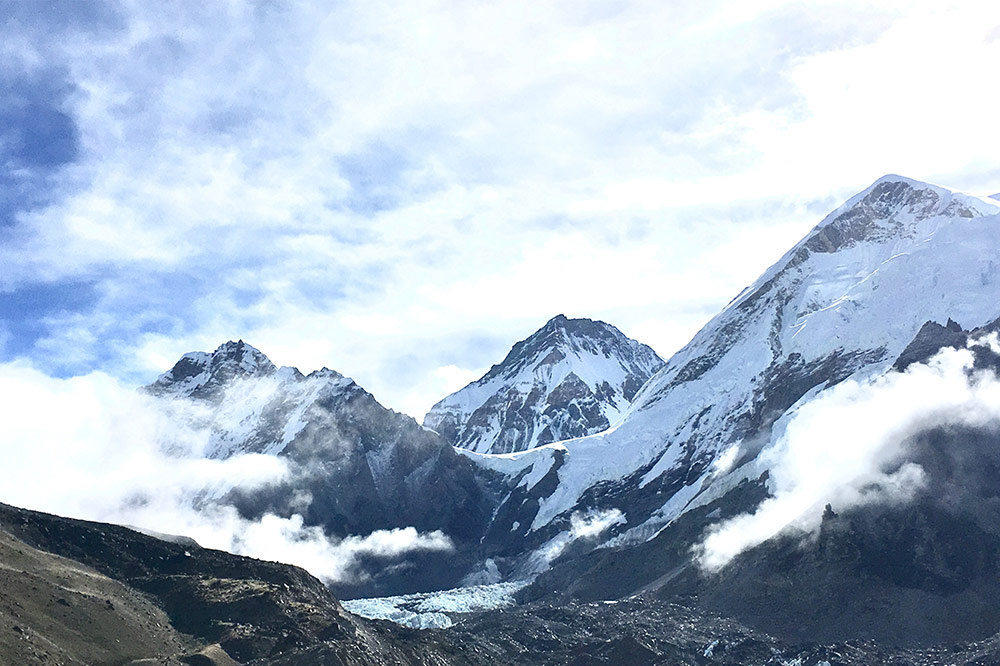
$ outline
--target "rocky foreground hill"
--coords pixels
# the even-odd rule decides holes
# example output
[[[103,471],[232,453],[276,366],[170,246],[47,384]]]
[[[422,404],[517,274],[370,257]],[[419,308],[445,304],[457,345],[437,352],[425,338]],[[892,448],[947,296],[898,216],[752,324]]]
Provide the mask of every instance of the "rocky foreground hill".
[[[350,616],[323,585],[301,569],[204,549],[185,541],[165,541],[123,527],[76,520],[0,505],[0,663],[24,665],[231,666],[238,663],[259,666],[376,666],[402,664],[428,666],[563,665],[757,665],[928,666],[932,664],[985,665],[1000,662],[1000,635],[978,642],[924,650],[891,649],[872,642],[788,644],[729,619],[643,596],[615,602],[536,603],[469,616],[448,630],[415,630]]]

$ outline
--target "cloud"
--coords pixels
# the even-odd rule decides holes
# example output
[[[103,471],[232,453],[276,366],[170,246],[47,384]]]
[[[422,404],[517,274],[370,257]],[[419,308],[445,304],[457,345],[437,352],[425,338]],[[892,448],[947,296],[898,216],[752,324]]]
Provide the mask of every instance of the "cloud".
[[[202,509],[188,524],[179,524],[181,533],[192,536],[200,543],[260,559],[299,565],[326,583],[356,583],[366,581],[370,575],[361,565],[363,559],[391,560],[412,552],[450,552],[455,548],[451,539],[440,531],[420,533],[412,527],[376,531],[364,536],[350,536],[340,539],[327,536],[320,527],[304,525],[302,516],[297,514],[286,518],[267,513],[259,520],[251,521],[241,518],[233,508],[228,506],[215,506]]]
[[[555,536],[539,549],[539,561],[535,564],[537,572],[548,567],[551,562],[557,558],[574,542],[580,539],[587,539],[596,537],[612,526],[626,521],[625,515],[618,508],[605,510],[584,512],[574,512],[570,519],[570,529]]]
[[[92,292],[60,316],[29,306],[17,308],[6,359],[21,355],[52,374],[81,374],[97,368],[133,384],[146,383],[182,353],[243,337],[282,363],[310,370],[326,365],[352,376],[389,406],[419,415],[442,396],[446,382],[425,379],[448,365],[470,372],[494,364],[512,344],[559,312],[604,318],[668,355],[835,204],[886,171],[980,184],[998,150],[985,105],[963,96],[989,80],[1000,43],[988,37],[998,10],[989,4],[945,8],[936,3],[854,4],[633,2],[478,4],[343,2],[330,7],[249,2],[205,3],[194,9],[159,3],[75,3],[72,12],[17,9],[0,42],[17,76],[54,93],[45,99],[59,156],[27,190],[15,183],[9,225],[0,227],[0,290],[28,296],[45,289],[71,297],[82,283]],[[23,113],[8,131],[31,129]]]
[[[907,442],[916,434],[936,426],[953,425],[980,427],[1000,425],[1000,382],[992,371],[973,371],[974,355],[970,349],[945,349],[925,364],[913,364],[903,373],[891,372],[867,381],[845,380],[794,411],[776,445],[761,453],[761,464],[769,470],[772,494],[751,513],[739,515],[712,527],[696,550],[701,566],[708,571],[718,570],[742,552],[773,537],[790,524],[807,531],[819,528],[824,503],[830,503],[839,510],[874,503],[907,502],[925,486],[926,472],[908,458]],[[975,344],[989,346],[995,353],[1000,348],[995,334]]]
[[[282,458],[246,453],[221,460],[202,457],[211,442],[210,431],[191,424],[208,422],[205,408],[189,401],[164,401],[138,392],[102,373],[57,380],[23,363],[0,364],[0,392],[6,417],[0,444],[4,478],[1,502],[66,516],[129,525],[166,534],[190,536],[203,546],[299,565],[328,582],[356,582],[366,575],[356,567],[362,558],[392,559],[413,551],[450,551],[454,544],[441,532],[420,533],[410,527],[342,538],[327,537],[321,528],[305,526],[300,514],[285,518],[266,514],[259,520],[244,520],[233,507],[210,500],[234,488],[253,489],[287,479],[289,471]]]

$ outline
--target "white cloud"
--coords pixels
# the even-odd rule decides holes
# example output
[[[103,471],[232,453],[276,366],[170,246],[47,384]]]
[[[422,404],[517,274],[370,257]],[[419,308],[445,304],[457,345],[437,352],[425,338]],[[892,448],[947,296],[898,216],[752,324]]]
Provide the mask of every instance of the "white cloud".
[[[824,503],[830,503],[839,510],[876,502],[905,502],[921,489],[925,480],[924,470],[907,458],[907,441],[916,433],[938,425],[966,425],[979,427],[1000,424],[1000,382],[992,372],[971,373],[974,358],[969,349],[941,351],[926,364],[913,364],[903,373],[889,373],[869,381],[845,380],[796,410],[775,446],[761,453],[761,464],[768,468],[773,496],[761,503],[753,513],[739,515],[711,528],[698,548],[700,563],[709,571],[724,567],[734,556],[773,537],[790,524],[809,531],[819,527]],[[995,335],[980,344],[997,345]]]
[[[551,539],[539,549],[539,570],[547,568],[550,563],[561,555],[571,544],[579,539],[586,539],[596,537],[612,526],[626,521],[625,515],[618,509],[584,512],[574,512],[571,517],[569,530],[562,532]]]
[[[37,365],[98,368],[128,380],[150,379],[186,350],[212,349],[227,338],[244,338],[281,362],[307,371],[326,365],[352,376],[385,404],[417,414],[437,400],[443,384],[426,380],[439,367],[488,368],[510,345],[559,312],[605,318],[667,356],[825,213],[813,204],[844,198],[889,170],[962,187],[997,169],[990,65],[1000,54],[993,28],[1000,20],[995,3],[892,3],[888,4],[767,2],[661,3],[635,1],[613,4],[509,2],[495,5],[347,2],[330,9],[233,2],[180,11],[166,4],[132,3],[124,30],[74,34],[17,49],[26,65],[46,61],[64,69],[76,89],[68,109],[81,131],[81,159],[55,178],[49,206],[22,214],[15,233],[0,246],[0,290],[70,279],[96,282],[97,304],[78,308],[79,319],[52,321],[29,355]]]
[[[366,580],[369,574],[358,566],[362,557],[373,557],[388,560],[408,553],[424,551],[448,552],[454,549],[451,539],[439,531],[420,533],[412,527],[376,531],[366,536],[350,536],[343,539],[330,538],[318,527],[304,525],[302,517],[297,514],[288,519],[266,513],[259,521],[248,521],[239,517],[231,507],[207,512],[211,522],[203,520],[190,526],[188,534],[218,542],[220,532],[230,540],[218,546],[232,552],[249,555],[261,559],[297,564],[327,583],[358,582]]]
[[[300,514],[285,518],[267,514],[259,520],[244,520],[233,507],[203,499],[220,496],[232,488],[251,489],[287,478],[288,470],[282,458],[247,453],[222,460],[201,458],[209,441],[209,431],[190,425],[204,419],[197,405],[184,401],[163,401],[137,392],[101,372],[68,379],[54,379],[23,363],[0,364],[0,387],[5,417],[0,447],[5,477],[0,502],[77,518],[130,525],[160,533],[190,536],[203,546],[299,565],[328,582],[359,581],[367,574],[357,567],[362,556],[391,559],[412,551],[450,551],[453,542],[441,532],[420,533],[410,527],[339,538],[326,536],[321,528],[304,525]]]

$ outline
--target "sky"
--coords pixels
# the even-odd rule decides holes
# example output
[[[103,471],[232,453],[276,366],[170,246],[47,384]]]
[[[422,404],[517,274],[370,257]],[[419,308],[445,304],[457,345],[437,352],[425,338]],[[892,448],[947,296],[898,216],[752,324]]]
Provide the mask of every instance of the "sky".
[[[239,2],[176,2],[0,1],[0,160],[0,359],[59,379],[101,372],[131,387],[149,383],[187,351],[213,349],[228,339],[244,339],[281,364],[309,371],[327,366],[352,377],[388,407],[416,416],[502,359],[511,346],[557,314],[603,319],[667,357],[834,207],[888,172],[981,194],[1000,192],[1000,134],[996,130],[1000,5],[992,2],[588,2]]]

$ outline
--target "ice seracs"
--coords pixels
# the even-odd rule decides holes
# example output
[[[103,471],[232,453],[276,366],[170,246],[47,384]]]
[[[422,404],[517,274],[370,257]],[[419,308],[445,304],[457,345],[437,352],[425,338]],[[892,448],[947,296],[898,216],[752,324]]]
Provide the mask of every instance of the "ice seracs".
[[[664,363],[651,348],[627,337],[612,325],[588,319],[571,319],[559,314],[528,338],[515,344],[505,359],[481,378],[437,403],[424,418],[424,425],[433,429],[460,448],[483,453],[509,453],[605,430],[620,417],[640,387]]]

